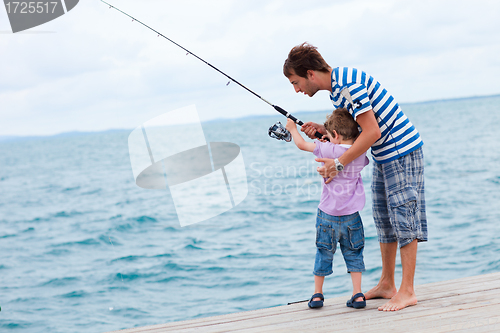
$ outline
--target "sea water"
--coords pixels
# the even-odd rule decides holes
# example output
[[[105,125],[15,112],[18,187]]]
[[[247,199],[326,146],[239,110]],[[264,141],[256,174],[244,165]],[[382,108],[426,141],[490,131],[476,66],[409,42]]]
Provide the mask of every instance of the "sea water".
[[[273,114],[269,116],[202,123],[207,140],[232,142],[239,145],[245,162],[249,193],[245,200],[230,211],[201,223],[180,227],[169,190],[145,190],[135,185],[128,153],[127,139],[131,130],[60,135],[42,138],[27,138],[0,142],[0,332],[101,332],[271,307],[308,299],[314,291],[312,274],[315,252],[315,216],[322,184],[312,154],[300,151],[293,144],[268,138],[267,129],[283,117]],[[424,142],[426,192],[429,242],[419,244],[415,284],[420,284],[500,271],[500,96],[485,97],[402,105],[404,111],[420,132]],[[365,263],[367,270],[363,275],[363,291],[376,285],[381,273],[381,258],[371,211],[371,163],[362,172],[366,193],[366,205],[361,214],[365,228]],[[350,296],[351,284],[341,255],[337,252],[334,262],[334,273],[325,280],[324,297]],[[297,114],[301,119],[322,122],[328,111]],[[396,274],[398,284],[401,279],[401,267],[398,255]]]

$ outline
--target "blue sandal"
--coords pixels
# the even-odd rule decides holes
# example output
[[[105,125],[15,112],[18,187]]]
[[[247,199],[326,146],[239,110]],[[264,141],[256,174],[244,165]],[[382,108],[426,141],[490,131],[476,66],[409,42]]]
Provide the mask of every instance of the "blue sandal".
[[[308,304],[309,308],[318,308],[323,307],[323,303],[324,299],[323,295],[320,293],[315,293],[311,298]],[[320,301],[313,301],[314,298],[319,298],[322,300]]]
[[[357,309],[366,307],[366,299],[363,293],[357,293],[349,300],[346,302],[347,307],[352,307]],[[363,299],[363,301],[359,301],[357,302],[354,300],[360,297],[364,298]]]

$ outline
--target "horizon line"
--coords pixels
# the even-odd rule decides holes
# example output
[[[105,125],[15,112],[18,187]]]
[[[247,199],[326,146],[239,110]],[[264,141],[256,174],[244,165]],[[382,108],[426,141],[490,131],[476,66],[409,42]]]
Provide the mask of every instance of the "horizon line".
[[[116,131],[125,131],[132,130],[132,128],[110,128],[110,129],[91,131],[81,131],[77,130],[65,132],[61,132],[52,134],[40,135],[0,135],[0,142],[14,141],[20,139],[28,139],[47,138],[59,136],[72,135],[78,135],[93,134]],[[493,94],[491,95],[480,95],[465,97],[450,98],[413,102],[400,103],[400,105],[413,105],[453,101],[466,100],[482,98],[498,97],[500,94]],[[203,123],[230,121],[253,118],[272,117],[276,115],[267,115],[257,114],[255,115],[249,115],[233,118],[216,118],[204,121]],[[314,111],[297,111],[295,114],[323,112],[327,110],[316,110]]]

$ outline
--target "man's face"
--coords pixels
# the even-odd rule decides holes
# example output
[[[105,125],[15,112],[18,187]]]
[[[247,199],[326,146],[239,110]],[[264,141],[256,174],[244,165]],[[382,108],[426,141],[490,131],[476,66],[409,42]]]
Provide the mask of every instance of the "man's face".
[[[301,92],[311,97],[319,90],[319,88],[315,82],[314,79],[314,72],[312,71],[308,71],[308,76],[307,78],[301,77],[293,73],[289,78],[290,83],[292,84],[296,92],[297,93]]]

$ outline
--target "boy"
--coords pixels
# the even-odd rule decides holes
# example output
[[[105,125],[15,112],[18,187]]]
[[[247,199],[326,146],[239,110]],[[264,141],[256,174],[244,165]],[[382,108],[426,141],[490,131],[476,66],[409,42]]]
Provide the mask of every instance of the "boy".
[[[366,307],[366,300],[361,290],[361,274],[365,269],[363,259],[364,237],[363,227],[359,212],[364,207],[365,201],[364,190],[360,173],[364,166],[369,163],[365,153],[346,166],[344,170],[327,185],[323,178],[323,188],[316,221],[316,240],[317,250],[314,269],[315,281],[315,292],[308,304],[310,308],[318,308],[323,306],[324,299],[322,289],[325,276],[332,274],[333,256],[336,250],[337,242],[339,242],[341,250],[353,283],[353,297],[345,304],[349,307],[362,308]],[[352,145],[359,134],[358,125],[346,109],[336,109],[327,119],[324,125],[330,142],[306,142],[299,133],[295,124],[292,120],[288,119],[286,127],[290,132],[297,147],[302,150],[311,152],[319,158],[338,158]]]

